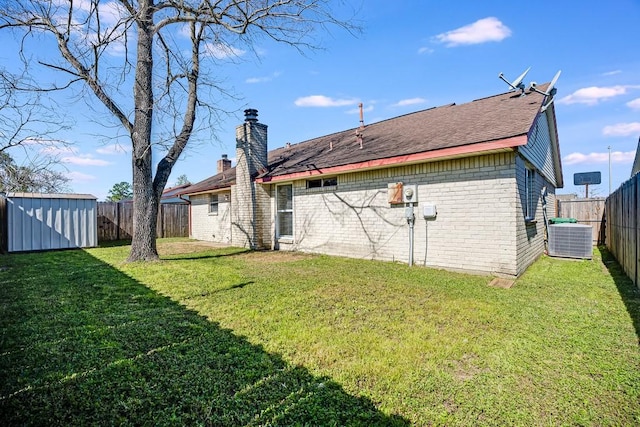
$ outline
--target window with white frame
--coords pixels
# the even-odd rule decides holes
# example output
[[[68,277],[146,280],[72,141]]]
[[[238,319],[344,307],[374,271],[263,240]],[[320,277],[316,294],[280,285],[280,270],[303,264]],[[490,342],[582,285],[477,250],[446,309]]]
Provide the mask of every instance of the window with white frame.
[[[525,219],[531,221],[535,219],[535,210],[537,203],[537,199],[535,189],[535,172],[532,168],[526,167],[525,170],[525,190],[526,194],[525,213]]]
[[[219,199],[217,194],[210,194],[209,197],[209,206],[208,213],[212,215],[217,215],[218,211]]]
[[[293,211],[292,184],[280,185],[276,187],[277,220],[277,237],[293,237]]]

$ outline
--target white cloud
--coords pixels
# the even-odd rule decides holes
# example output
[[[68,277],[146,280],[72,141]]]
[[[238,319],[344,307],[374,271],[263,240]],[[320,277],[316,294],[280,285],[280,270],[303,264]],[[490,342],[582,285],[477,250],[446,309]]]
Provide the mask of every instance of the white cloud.
[[[348,106],[356,104],[359,102],[357,99],[335,99],[322,95],[311,95],[313,96],[302,97],[295,100],[295,105],[299,107],[335,107]]]
[[[637,98],[633,100],[626,103],[626,104],[629,108],[636,109],[640,109],[640,98]]]
[[[498,42],[512,35],[511,30],[495,17],[488,17],[457,29],[436,35],[434,38],[437,42],[445,43],[447,47],[453,47],[461,45],[469,45],[490,42]]]
[[[252,84],[259,83],[263,83],[271,81],[276,78],[280,76],[282,74],[279,72],[275,72],[268,76],[247,78],[244,83]]]
[[[41,153],[53,156],[67,155],[71,155],[77,153],[77,150],[73,147],[53,144],[44,147],[40,150],[40,154]]]
[[[426,99],[418,97],[414,97],[416,98],[412,98],[401,100],[391,106],[396,107],[400,107],[413,105],[426,103],[427,101]]]
[[[109,145],[96,149],[97,153],[101,154],[112,155],[122,154],[130,152],[130,149],[122,146],[118,144],[111,144],[113,145]]]
[[[595,105],[599,102],[605,100],[618,96],[626,94],[629,89],[635,89],[639,86],[630,86],[616,85],[618,86],[602,87],[598,87],[596,86],[579,89],[573,93],[565,97],[561,98],[558,102],[564,104],[576,104]]]
[[[73,164],[83,166],[107,166],[111,164],[111,163],[104,160],[94,158],[90,155],[78,155],[76,156],[72,156],[62,157],[61,162],[66,163]]]
[[[74,172],[70,172],[66,175],[75,183],[86,182],[93,181],[97,179],[95,176],[73,171]]]
[[[615,70],[607,72],[606,72],[601,75],[605,76],[610,76],[619,74],[623,71],[619,70]]]
[[[627,136],[636,134],[640,134],[640,122],[632,122],[630,123],[620,123],[613,125],[605,126],[602,131],[603,135],[608,136]]]
[[[427,47],[420,47],[418,50],[418,54],[429,54],[434,52],[435,51],[431,48]]]
[[[209,55],[219,60],[231,58],[236,58],[244,55],[247,51],[237,48],[221,43],[207,43],[204,48],[204,52]]]
[[[584,164],[608,163],[609,159],[609,152],[596,152],[585,154],[576,152],[565,156],[562,160],[565,165]],[[619,151],[611,152],[611,163],[632,163],[635,157],[635,149],[634,151],[622,152]]]

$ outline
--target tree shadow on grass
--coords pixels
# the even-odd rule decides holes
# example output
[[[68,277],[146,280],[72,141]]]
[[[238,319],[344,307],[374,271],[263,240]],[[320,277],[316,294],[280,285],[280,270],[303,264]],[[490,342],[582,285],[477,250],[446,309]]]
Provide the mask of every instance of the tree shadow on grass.
[[[289,365],[278,356],[269,353],[157,293],[82,250],[9,256],[7,270],[0,272],[0,417],[4,425],[75,425],[96,424],[237,426],[244,425],[409,425],[408,421],[398,416],[388,416],[378,411],[369,399],[350,395],[329,378],[317,377],[302,367]]]
[[[627,276],[622,268],[613,255],[608,250],[605,246],[599,246],[598,249],[600,251],[603,262],[613,279],[618,289],[618,291],[633,322],[638,340],[640,346],[640,290],[633,283],[631,279]]]

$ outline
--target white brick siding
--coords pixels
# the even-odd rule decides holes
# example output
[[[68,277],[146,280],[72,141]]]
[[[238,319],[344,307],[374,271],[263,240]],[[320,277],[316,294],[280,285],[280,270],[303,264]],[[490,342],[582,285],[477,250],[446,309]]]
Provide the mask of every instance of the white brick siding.
[[[209,214],[209,204],[210,194],[194,195],[190,196],[191,206],[191,233],[190,237],[194,239],[231,244],[231,214],[230,191],[218,192],[218,214]]]
[[[307,190],[304,180],[294,181],[294,241],[292,245],[280,244],[281,250],[289,247],[295,250],[374,259],[409,261],[409,227],[405,218],[404,206],[391,207],[387,200],[387,183],[394,182],[418,185],[418,202],[415,209],[416,219],[414,233],[414,264],[434,267],[509,275],[517,275],[516,229],[517,190],[514,153],[503,153],[470,158],[458,159],[365,172],[356,172],[339,176],[337,188]],[[436,204],[438,213],[437,220],[426,221],[422,215],[423,205],[428,202]]]
[[[249,244],[247,230],[240,230],[236,221],[243,211],[255,218],[256,248],[291,250],[363,258],[409,262],[409,227],[405,218],[405,205],[392,206],[388,203],[387,184],[397,182],[418,185],[418,201],[415,207],[414,250],[414,264],[441,268],[513,276],[521,274],[544,250],[544,223],[540,196],[534,211],[536,223],[526,223],[524,214],[526,161],[515,151],[339,175],[337,187],[306,189],[306,180],[293,181],[293,205],[294,239],[275,241],[275,185],[253,184],[253,195],[244,193],[235,186],[220,195],[219,215],[208,215],[208,195],[192,196],[192,237],[244,246]],[[543,186],[547,186],[547,205],[549,217],[555,216],[555,189],[539,172],[535,173],[534,193],[539,194]],[[436,220],[425,220],[422,214],[425,203],[435,203],[438,214]],[[252,197],[256,200],[256,210],[251,213],[246,210]],[[225,194],[231,202],[223,202]],[[238,205],[244,205],[245,209],[237,209]]]

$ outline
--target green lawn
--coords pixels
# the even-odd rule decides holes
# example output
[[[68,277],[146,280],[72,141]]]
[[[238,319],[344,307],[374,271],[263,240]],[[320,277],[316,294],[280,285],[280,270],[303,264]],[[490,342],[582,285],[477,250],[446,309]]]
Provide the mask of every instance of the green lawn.
[[[3,425],[75,425],[79,424],[182,425],[627,425],[640,424],[640,295],[606,251],[596,250],[594,261],[572,261],[542,258],[510,289],[488,288],[490,279],[398,264],[278,252],[248,252],[236,248],[214,249],[173,238],[159,241],[163,262],[126,265],[127,245],[85,250],[0,256],[0,419]]]

